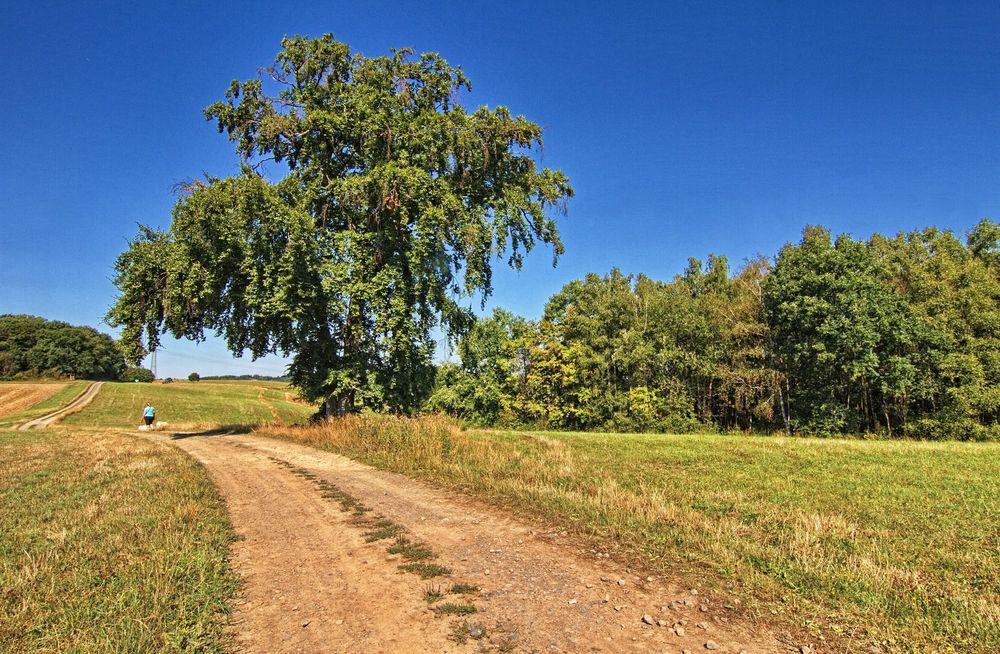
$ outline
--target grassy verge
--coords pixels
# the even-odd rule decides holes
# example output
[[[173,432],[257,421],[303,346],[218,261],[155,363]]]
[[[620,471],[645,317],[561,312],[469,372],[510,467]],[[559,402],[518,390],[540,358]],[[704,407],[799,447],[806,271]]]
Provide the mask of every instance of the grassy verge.
[[[0,649],[11,654],[46,652],[218,652],[230,649],[223,631],[226,605],[236,589],[236,580],[225,559],[232,536],[222,503],[201,468],[180,452],[133,437],[92,432],[81,434],[53,429],[29,432],[0,432]]]
[[[351,418],[318,427],[264,430],[260,432],[337,451],[384,468],[445,483],[521,509],[590,537],[651,567],[736,598],[749,614],[783,623],[843,648],[877,644],[892,651],[921,652],[943,651],[1000,652],[1000,444],[891,442],[703,436],[525,433],[462,431],[444,419],[411,420],[373,417]]]
[[[90,382],[84,380],[70,381],[49,397],[23,411],[0,418],[0,428],[6,428],[44,416],[66,405],[83,392]]]
[[[67,425],[98,427],[134,427],[141,422],[142,410],[146,402],[151,402],[157,410],[157,419],[179,429],[242,424],[293,424],[306,422],[315,408],[290,401],[285,395],[291,391],[289,387],[271,383],[239,382],[194,382],[179,381],[169,384],[121,383],[106,383],[96,398],[82,411],[66,418],[62,422]]]

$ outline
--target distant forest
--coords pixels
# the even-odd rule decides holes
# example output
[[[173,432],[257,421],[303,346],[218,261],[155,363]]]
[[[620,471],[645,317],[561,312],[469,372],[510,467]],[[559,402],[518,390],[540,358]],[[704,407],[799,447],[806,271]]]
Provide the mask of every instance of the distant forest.
[[[1000,440],[1000,226],[985,218],[963,238],[936,228],[861,241],[814,226],[805,229],[800,243],[785,245],[774,259],[752,259],[733,274],[725,257],[709,256],[706,263],[691,258],[686,270],[668,282],[613,271],[571,282],[549,299],[541,320],[527,320],[502,310],[478,322],[458,344],[459,362],[441,365],[427,406],[481,425],[528,425],[566,430],[669,431],[717,430],[814,434],[871,434],[935,439]]]
[[[255,374],[245,374],[241,375],[220,375],[200,376],[199,381],[237,381],[241,380],[246,381],[265,381],[288,382],[289,378],[286,376],[274,376]]]
[[[115,340],[91,327],[70,325],[64,322],[50,321],[36,316],[0,314],[0,379],[18,379],[42,377],[100,379],[117,380],[125,369],[124,358]]]

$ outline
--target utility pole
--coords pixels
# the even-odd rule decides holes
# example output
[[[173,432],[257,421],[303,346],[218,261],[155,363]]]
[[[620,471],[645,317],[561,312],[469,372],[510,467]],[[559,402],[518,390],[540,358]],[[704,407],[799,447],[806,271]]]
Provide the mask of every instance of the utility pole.
[[[151,353],[151,370],[155,380],[157,377],[157,353],[155,349]]]

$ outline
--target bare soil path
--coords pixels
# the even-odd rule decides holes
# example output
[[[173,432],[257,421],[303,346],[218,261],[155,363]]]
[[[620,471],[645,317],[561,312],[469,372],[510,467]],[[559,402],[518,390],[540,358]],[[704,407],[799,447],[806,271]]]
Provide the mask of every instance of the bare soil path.
[[[557,533],[540,533],[536,527],[494,507],[395,474],[379,471],[332,453],[252,435],[186,436],[149,436],[175,444],[202,462],[225,498],[235,530],[243,538],[234,544],[233,562],[245,585],[234,616],[236,636],[245,652],[377,652],[410,653],[504,651],[529,652],[696,652],[757,653],[790,651],[762,627],[743,623],[733,612],[667,580],[640,577],[613,561],[582,552],[569,538]],[[334,485],[407,530],[410,536],[428,545],[438,557],[434,561],[451,569],[450,576],[426,580],[400,570],[398,556],[386,554],[387,541],[365,542],[362,528],[316,487],[322,481]],[[471,598],[478,612],[462,618],[436,615],[424,597],[428,590],[445,589],[458,582],[479,585],[480,591]],[[463,621],[484,626],[486,635],[459,644],[452,637]],[[293,467],[316,476],[313,481],[293,473]]]
[[[61,418],[71,413],[79,411],[90,403],[99,392],[104,382],[92,382],[83,392],[67,405],[53,412],[39,418],[26,422],[18,427],[18,431],[25,431],[31,429],[35,429],[46,428]]]

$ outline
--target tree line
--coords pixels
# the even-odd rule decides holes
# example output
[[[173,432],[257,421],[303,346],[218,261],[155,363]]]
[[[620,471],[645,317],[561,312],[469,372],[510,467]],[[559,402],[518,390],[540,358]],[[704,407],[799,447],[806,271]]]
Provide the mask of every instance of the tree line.
[[[125,361],[122,352],[113,338],[90,327],[70,325],[64,322],[47,320],[36,316],[4,314],[0,316],[0,379],[14,379],[48,377],[64,378],[69,377],[92,379],[119,379],[125,370]]]
[[[441,365],[426,408],[450,413],[473,423],[488,425],[530,425],[562,429],[640,431],[730,430],[816,434],[866,433],[936,439],[1000,440],[1000,226],[985,218],[963,238],[936,228],[861,241],[814,226],[805,229],[800,243],[785,245],[774,259],[755,258],[733,274],[725,257],[711,255],[705,263],[692,258],[684,271],[669,282],[613,271],[570,282],[548,300],[541,320],[527,320],[500,309],[478,323],[458,343],[459,362]]]

